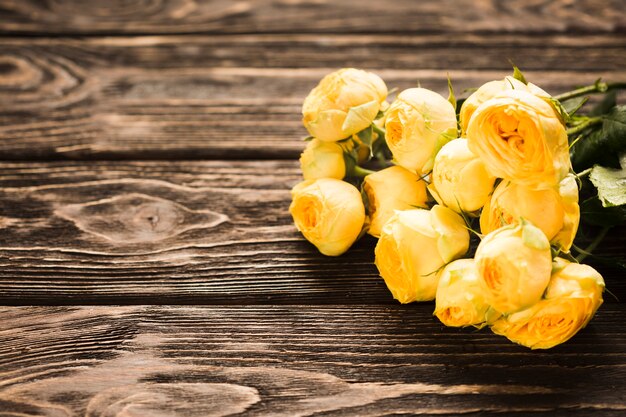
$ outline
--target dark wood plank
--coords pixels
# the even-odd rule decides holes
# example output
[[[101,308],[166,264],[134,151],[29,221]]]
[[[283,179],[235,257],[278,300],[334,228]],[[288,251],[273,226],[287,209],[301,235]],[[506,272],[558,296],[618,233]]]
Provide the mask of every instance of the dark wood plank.
[[[99,70],[121,67],[152,69],[214,67],[251,68],[315,68],[358,67],[378,69],[497,70],[510,71],[509,57],[525,70],[551,71],[590,71],[623,70],[626,60],[622,52],[626,49],[626,38],[610,34],[501,34],[495,35],[477,33],[455,37],[445,34],[390,35],[342,34],[223,35],[219,36],[193,35],[70,38],[66,37],[42,38],[4,37],[0,45],[0,52],[5,59],[27,55],[23,60],[32,61],[29,56],[36,55],[51,61],[68,60],[84,69]]]
[[[2,230],[0,257],[0,298],[3,303],[152,302],[201,303],[292,302],[296,299],[309,302],[392,302],[372,263],[372,241],[366,241],[355,250],[352,257],[326,258],[305,242],[295,230],[288,212],[289,188],[301,178],[297,162],[121,162],[31,164],[1,164],[0,207]]]
[[[314,0],[270,0],[238,1],[216,0],[199,2],[193,0],[127,1],[123,2],[89,1],[1,0],[0,5],[0,31],[7,33],[50,34],[92,34],[193,33],[352,32],[443,32],[456,33],[479,32],[564,32],[572,31],[601,32],[623,31],[626,27],[626,18],[623,12],[623,2],[619,0],[567,0],[530,2],[526,0],[502,1],[493,0],[395,1],[361,0],[357,2]]]
[[[297,233],[288,212],[290,187],[301,179],[297,161],[216,161],[140,162],[116,162],[0,163],[0,304],[145,303],[253,304],[266,303],[325,303],[349,304],[394,303],[372,262],[375,240],[368,237],[359,242],[348,254],[338,258],[323,257]],[[610,290],[622,300],[626,299],[626,284],[617,270],[596,264],[605,277]],[[610,255],[623,255],[626,234],[616,230],[597,251]],[[606,295],[607,302],[614,302],[613,297]]]
[[[0,397],[1,415],[83,415],[87,416],[142,415],[195,416],[236,414],[289,416],[324,415],[388,415],[409,414],[458,416],[477,413],[481,415],[600,416],[622,416],[626,407],[626,340],[623,327],[624,304],[603,306],[594,321],[566,344],[545,352],[531,352],[485,330],[444,328],[424,304],[407,307],[356,306],[220,307],[25,307],[0,310]]]
[[[119,158],[141,159],[202,158],[222,159],[245,158],[296,158],[303,146],[301,139],[306,133],[300,122],[301,102],[321,77],[335,68],[348,65],[363,66],[376,70],[391,87],[405,88],[414,86],[418,79],[424,86],[446,94],[447,71],[453,79],[458,92],[510,73],[508,57],[514,58],[519,65],[533,69],[526,75],[553,93],[560,92],[602,77],[608,80],[622,79],[626,60],[626,42],[623,37],[600,36],[582,37],[506,37],[501,45],[493,37],[473,35],[461,41],[450,41],[441,36],[430,35],[414,38],[387,36],[377,40],[370,36],[330,36],[322,38],[307,36],[161,37],[73,39],[5,39],[0,47],[0,159]],[[297,68],[308,64],[317,68]]]

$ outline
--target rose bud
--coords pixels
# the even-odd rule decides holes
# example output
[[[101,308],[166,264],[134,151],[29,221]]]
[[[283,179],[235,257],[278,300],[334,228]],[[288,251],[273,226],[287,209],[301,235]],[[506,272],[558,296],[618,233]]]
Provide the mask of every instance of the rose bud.
[[[515,183],[538,188],[548,188],[556,185],[567,175],[570,165],[567,134],[565,128],[553,107],[545,100],[526,91],[518,90],[508,90],[481,104],[472,115],[467,128],[468,148],[483,161],[488,171],[493,175]]]
[[[436,154],[445,143],[457,137],[457,124],[455,110],[451,103],[435,92],[422,88],[411,88],[401,92],[392,104],[386,114],[385,124],[387,144],[397,164],[422,175],[431,171]]]
[[[436,293],[436,305],[434,313],[445,326],[457,327],[473,325],[479,328],[487,322],[491,310],[485,299],[478,277],[474,259],[459,259],[448,264],[441,273]]]
[[[602,276],[590,266],[569,262],[560,258],[555,258],[555,268],[546,291],[544,299],[524,310],[502,317],[493,324],[492,331],[497,334],[502,335],[514,342],[532,349],[549,349],[568,340],[573,336],[589,322],[603,301],[602,295],[605,285]]]
[[[514,312],[524,309],[537,302],[541,297],[549,282],[552,266],[552,259],[549,241],[541,230],[526,221],[521,221],[518,225],[503,227],[485,236],[477,248],[475,259],[479,280],[484,291],[486,300],[495,310],[505,314]]]
[[[292,202],[289,209],[297,228],[309,242],[315,245],[322,254],[330,256],[338,256],[347,251],[360,235],[365,221],[365,211],[360,192],[351,184],[336,179],[324,178],[315,180],[307,180],[296,185],[292,190]]]
[[[366,176],[364,180],[363,189],[367,196],[370,222],[368,233],[373,236],[379,237],[383,226],[396,210],[406,210],[418,208],[426,208],[427,195],[425,181],[412,172],[400,166],[393,166]]]
[[[322,141],[332,142],[345,139],[366,128],[373,122],[385,100],[387,95],[387,88],[382,79],[373,73],[351,68],[345,68],[326,75],[304,100],[302,111],[304,125],[311,135]]]
[[[344,179],[346,172],[346,166],[344,158],[344,151],[342,147],[336,143],[332,142],[324,142],[317,139],[312,139],[307,145],[300,158],[300,163],[303,175],[305,180],[323,178],[327,178]]]
[[[481,233],[487,234],[505,225],[518,223],[520,218],[524,218],[542,230],[551,243],[559,247],[564,251],[569,251],[575,237],[580,218],[580,209],[578,203],[578,190],[574,175],[568,175],[557,187],[551,188],[536,189],[506,181],[500,183],[481,213],[480,220]]]
[[[430,210],[416,209],[396,212],[383,227],[379,240],[375,249],[375,263],[381,275],[394,298],[401,303],[434,300],[440,271],[444,265],[464,255],[469,247],[469,233],[461,216],[446,207],[436,205]]]
[[[452,141],[443,146],[436,156],[431,178],[431,184],[427,187],[438,203],[446,206],[457,212],[472,213],[482,208],[492,192],[496,178],[488,173],[482,161],[468,149],[466,138],[459,138]]]
[[[465,100],[462,105],[459,114],[461,128],[463,135],[467,130],[467,126],[472,115],[479,106],[486,101],[496,96],[504,91],[514,89],[519,90],[528,91],[528,87],[523,83],[512,76],[508,76],[501,80],[490,81],[484,84],[480,87]]]

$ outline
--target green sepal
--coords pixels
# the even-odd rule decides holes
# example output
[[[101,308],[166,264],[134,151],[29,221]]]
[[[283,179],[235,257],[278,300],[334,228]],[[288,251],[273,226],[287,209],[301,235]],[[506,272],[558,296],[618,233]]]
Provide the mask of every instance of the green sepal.
[[[364,129],[357,133],[358,138],[359,138],[363,145],[367,146],[371,148],[373,139],[373,128],[371,124],[370,126]]]
[[[437,154],[441,149],[444,145],[453,140],[458,138],[458,127],[454,127],[448,129],[440,134],[437,138],[435,143],[434,150],[432,157],[424,164],[423,171],[427,173],[431,171],[434,165],[434,160]]]
[[[572,99],[560,102],[563,108],[569,117],[570,119],[586,104],[590,97],[578,97]]]
[[[550,248],[549,242],[543,231],[522,218],[521,220],[522,234],[522,239],[525,245],[531,248],[538,250],[545,250]]]
[[[380,102],[373,100],[358,106],[352,107],[348,110],[345,120],[342,126],[342,131],[350,131],[361,130],[369,126],[376,116],[380,108]],[[361,128],[352,130],[352,128],[357,126]]]
[[[514,78],[519,81],[526,85],[528,84],[528,83],[520,69],[511,61],[510,62],[513,68],[513,78]]]
[[[551,97],[539,97],[552,106],[562,124],[565,126],[569,123],[570,119],[570,115],[565,107],[561,103],[561,102]]]
[[[346,176],[350,176],[354,170],[358,163],[358,156],[356,148],[353,144],[347,143],[352,141],[352,139],[348,139],[343,141],[337,142],[342,147],[345,165]]]
[[[447,77],[447,82],[449,94],[447,99],[453,107],[455,110],[457,107],[457,103],[452,84],[450,76],[449,77],[449,73]]]
[[[369,208],[369,198],[366,192],[364,187],[365,183],[364,182],[361,184],[360,191],[361,196],[365,209],[365,211],[368,216],[370,215]]]

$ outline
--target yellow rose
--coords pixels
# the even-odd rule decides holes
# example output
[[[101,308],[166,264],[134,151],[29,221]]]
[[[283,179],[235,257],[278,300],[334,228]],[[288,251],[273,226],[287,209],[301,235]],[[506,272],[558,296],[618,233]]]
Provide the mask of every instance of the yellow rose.
[[[506,181],[497,186],[491,198],[482,211],[480,219],[481,233],[487,234],[505,225],[518,223],[520,218],[524,218],[542,230],[549,240],[564,251],[568,251],[572,244],[577,230],[580,218],[580,211],[578,203],[578,190],[574,175],[569,175],[560,183],[558,188],[552,188],[536,189]]]
[[[494,323],[492,327],[493,332],[506,337],[514,342],[533,349],[549,349],[568,340],[589,322],[603,301],[602,295],[605,285],[602,276],[592,268],[586,265],[571,263],[558,257],[555,261],[556,267],[546,291],[545,298],[527,309],[501,318]]]
[[[495,177],[488,173],[482,161],[469,150],[466,139],[460,138],[452,141],[443,146],[436,156],[431,178],[431,184],[427,187],[438,203],[446,206],[458,212],[462,211],[468,213],[474,212],[480,209],[488,199],[494,187]]]
[[[322,254],[330,256],[337,256],[346,252],[359,236],[365,221],[365,211],[360,192],[351,184],[336,179],[324,178],[315,180],[307,180],[296,185],[292,190],[292,202],[289,209],[297,228],[309,242],[315,245]]]
[[[443,270],[440,277],[436,293],[436,307],[434,313],[445,326],[459,327],[472,325],[479,327],[487,322],[492,311],[485,298],[479,282],[474,259],[459,259],[448,264]]]
[[[385,100],[387,95],[387,87],[381,78],[372,73],[351,68],[345,68],[326,75],[304,100],[302,111],[304,125],[311,135],[323,141],[332,142],[347,138],[356,133],[368,127],[374,120]]]
[[[395,210],[407,210],[421,207],[425,208],[427,199],[426,188],[426,183],[414,173],[399,166],[393,166],[366,176],[364,180],[363,189],[367,196],[369,205],[368,209],[370,221],[368,232],[371,236],[379,237],[383,226],[389,218],[393,216]]]
[[[323,178],[327,178],[344,179],[346,172],[346,167],[344,157],[344,152],[341,146],[333,142],[324,142],[317,139],[312,139],[307,145],[300,158],[300,163],[303,175],[305,180]]]
[[[402,303],[408,303],[414,301],[426,301],[434,299],[440,270],[446,264],[464,255],[469,247],[469,233],[462,218],[455,212],[443,206],[435,206],[430,210],[416,209],[396,212],[383,227],[379,240],[375,249],[375,263],[387,286],[395,299]]]
[[[567,135],[565,129],[553,107],[546,101],[529,92],[515,89],[505,91],[481,104],[472,115],[467,129],[468,148],[481,159],[491,174],[518,184],[546,188],[558,184],[568,173],[570,166]]]
[[[507,76],[502,80],[489,81],[481,86],[464,101],[459,112],[460,123],[463,134],[467,131],[467,126],[472,115],[479,106],[486,101],[496,96],[502,92],[508,90],[516,89],[528,91],[528,88],[525,84],[511,76]]]
[[[400,165],[419,174],[431,172],[435,156],[441,147],[450,140],[457,137],[457,126],[455,110],[451,103],[435,92],[422,88],[411,88],[401,92],[392,104],[386,114],[385,124],[386,132],[386,140],[396,162]]]
[[[528,307],[537,302],[541,297],[548,284],[552,267],[552,260],[550,246],[548,240],[540,229],[523,220],[519,225],[503,227],[485,236],[477,248],[475,258],[478,275],[488,303],[496,310],[505,314],[515,312]]]

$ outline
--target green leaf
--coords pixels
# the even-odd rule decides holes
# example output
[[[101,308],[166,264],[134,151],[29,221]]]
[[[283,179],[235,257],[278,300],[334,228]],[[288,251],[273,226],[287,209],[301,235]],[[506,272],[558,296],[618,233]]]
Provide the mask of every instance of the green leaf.
[[[609,227],[626,224],[626,206],[604,207],[601,202],[597,197],[592,197],[580,203],[581,218],[585,223],[596,226]]]
[[[598,197],[604,207],[620,206],[626,204],[626,169],[613,169],[595,165],[590,174],[590,180],[595,185],[598,190]]]
[[[599,116],[610,112],[611,109],[617,105],[617,90],[611,90],[606,94],[600,102],[593,107],[589,114],[591,116]]]
[[[513,67],[513,78],[514,78],[523,83],[526,85],[528,84],[528,83],[520,69],[511,61],[512,62],[510,62]]]
[[[615,106],[603,119],[602,124],[595,125],[582,132],[582,138],[570,148],[570,155],[573,167],[576,172],[580,172],[597,164],[608,167],[619,168],[619,155],[626,152],[626,106]]]
[[[303,140],[304,141],[308,142],[316,138],[313,137],[315,136],[306,136],[308,137],[304,137]]]

